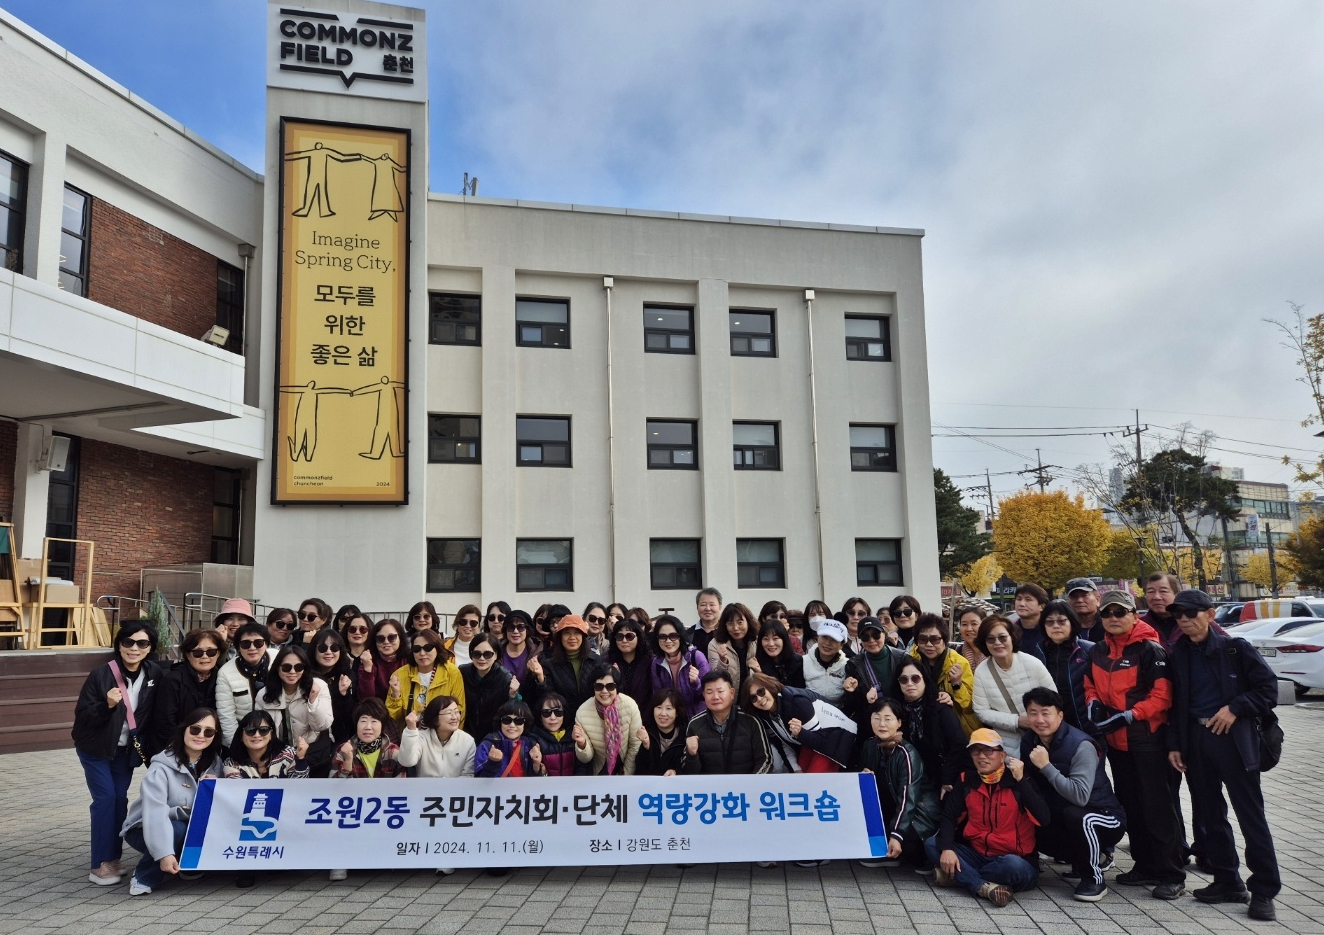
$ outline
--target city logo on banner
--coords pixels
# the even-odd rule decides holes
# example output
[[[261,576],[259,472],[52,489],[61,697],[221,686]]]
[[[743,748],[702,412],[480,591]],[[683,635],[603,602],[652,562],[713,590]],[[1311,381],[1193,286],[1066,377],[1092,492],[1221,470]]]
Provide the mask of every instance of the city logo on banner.
[[[268,86],[414,101],[426,101],[425,20],[410,21],[298,7],[273,5],[269,7],[268,60]]]
[[[283,789],[248,789],[243,815],[240,822],[239,842],[274,842],[277,838],[277,828],[283,795]]]

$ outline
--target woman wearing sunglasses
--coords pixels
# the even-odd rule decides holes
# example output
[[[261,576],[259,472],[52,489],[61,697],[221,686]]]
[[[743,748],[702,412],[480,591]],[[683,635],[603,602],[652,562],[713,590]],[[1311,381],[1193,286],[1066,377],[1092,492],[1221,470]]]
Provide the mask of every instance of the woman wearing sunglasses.
[[[306,758],[308,744],[301,737],[293,747],[276,736],[276,725],[269,712],[259,709],[251,712],[241,719],[237,733],[230,739],[227,756],[222,764],[222,773],[225,778],[252,779],[295,779],[308,777],[309,769]],[[236,887],[247,888],[256,884],[255,872],[241,870],[236,876]]]
[[[646,708],[653,694],[651,674],[651,660],[645,628],[636,621],[623,619],[607,637],[609,646],[604,658],[608,664],[616,667],[621,673],[620,691],[634,700],[641,711]]]
[[[499,645],[504,639],[504,629],[505,623],[511,613],[511,607],[504,601],[496,601],[489,604],[483,618],[483,624],[485,631],[493,637]]]
[[[237,632],[233,645],[237,650],[237,655],[220,669],[217,677],[216,704],[220,725],[222,740],[233,737],[240,719],[254,709],[256,698],[264,690],[269,677],[274,678],[274,674],[270,672],[270,664],[277,648],[271,647],[267,628],[255,622],[242,624]]]
[[[907,661],[898,669],[895,688],[889,695],[900,700],[906,725],[906,738],[918,751],[929,777],[940,790],[942,798],[958,783],[961,772],[972,765],[966,747],[968,737],[953,707],[939,702],[920,662],[912,659]]]
[[[1090,658],[1095,644],[1081,636],[1081,622],[1067,600],[1056,599],[1046,602],[1040,617],[1042,639],[1034,649],[1034,654],[1044,662],[1050,673],[1064,702],[1064,716],[1067,723],[1093,736],[1097,735],[1097,728],[1087,715],[1087,701],[1085,691],[1085,680],[1091,666]]]
[[[606,634],[607,614],[606,607],[598,602],[590,602],[585,609],[582,616],[588,628],[588,635],[585,642],[589,650],[605,658],[609,647],[608,639]]]
[[[279,646],[291,642],[294,634],[299,628],[295,610],[288,608],[275,608],[267,614],[266,623],[269,642],[273,646]]]
[[[343,636],[345,629],[350,621],[361,616],[362,613],[358,606],[353,604],[345,604],[336,611],[333,620],[333,628]]]
[[[324,779],[329,773],[334,744],[330,732],[334,717],[330,691],[326,683],[316,676],[307,652],[300,646],[286,646],[279,649],[271,664],[271,675],[262,694],[257,697],[256,708],[270,712],[277,726],[277,737],[292,745],[302,738],[308,745],[307,759],[311,777]]]
[[[91,857],[89,881],[99,885],[114,885],[122,880],[118,863],[122,853],[121,829],[128,807],[127,796],[134,768],[143,761],[138,748],[150,758],[150,742],[156,697],[163,671],[151,658],[158,644],[154,622],[144,619],[123,621],[116,636],[113,660],[93,669],[84,680],[75,708],[72,736],[91,796]]]
[[[608,632],[612,632],[617,624],[628,616],[629,612],[629,608],[622,603],[614,602],[607,605],[606,609],[607,621],[606,627]]]
[[[546,771],[542,759],[542,751],[535,739],[526,735],[526,728],[531,726],[532,716],[529,706],[519,701],[507,701],[499,710],[494,723],[495,729],[486,735],[477,748],[475,759],[476,776],[492,778],[546,776]]]
[[[892,599],[888,608],[892,624],[896,627],[889,635],[889,642],[895,641],[896,645],[908,649],[913,641],[915,627],[922,612],[918,599],[910,595],[900,595]]]
[[[308,653],[311,661],[314,675],[325,683],[329,690],[333,717],[331,729],[331,738],[336,744],[348,741],[354,730],[352,713],[357,703],[357,680],[352,673],[352,662],[348,655],[343,637],[332,628],[325,628],[314,637]]]
[[[377,622],[372,627],[368,651],[359,658],[358,694],[360,701],[373,696],[384,701],[388,695],[391,676],[409,661],[409,643],[405,628],[395,619],[388,618]]]
[[[221,741],[216,713],[212,709],[200,708],[190,713],[176,729],[168,747],[154,756],[141,784],[140,795],[128,812],[123,831],[125,842],[142,853],[129,887],[129,896],[148,895],[163,882],[166,874],[180,874],[178,860],[182,851],[189,818],[200,780],[221,776]],[[201,874],[181,874],[186,879],[194,879]]]
[[[330,626],[332,622],[333,612],[328,602],[315,597],[301,602],[296,616],[299,627],[299,631],[295,635],[293,642],[306,648],[319,631]]]
[[[529,661],[541,651],[541,646],[533,636],[533,628],[532,619],[525,611],[516,609],[509,612],[503,627],[503,638],[499,643],[501,651],[498,661],[501,667],[523,683],[530,678],[527,670]]]
[[[872,616],[872,611],[867,601],[860,597],[852,597],[847,599],[837,619],[846,625],[849,637],[843,647],[848,657],[853,657],[862,651],[859,629],[860,621]]]
[[[916,635],[908,653],[918,664],[924,676],[928,694],[940,703],[953,707],[967,737],[981,725],[973,710],[973,674],[969,663],[964,656],[949,645],[949,634],[946,620],[935,614],[922,614],[914,630]]]
[[[346,621],[341,634],[345,644],[345,653],[350,666],[350,673],[357,686],[362,660],[366,656],[370,656],[372,624],[368,618],[360,614]]]
[[[484,733],[486,727],[492,723],[498,709],[518,694],[520,682],[497,663],[498,648],[494,638],[485,633],[479,633],[469,645],[471,662],[458,666],[464,688],[463,722],[465,731],[472,735]]]
[[[768,675],[755,673],[750,677],[740,691],[741,708],[762,723],[772,758],[772,772],[836,772],[846,767],[856,742],[857,726],[848,716],[807,689],[786,686]]]
[[[452,655],[457,666],[469,662],[468,647],[482,627],[482,616],[476,605],[468,604],[460,608],[455,615],[454,622],[455,634],[445,641],[445,647]]]
[[[572,736],[575,743],[575,755],[579,762],[587,765],[589,775],[634,775],[635,762],[644,732],[640,710],[634,700],[620,692],[621,672],[613,666],[593,681],[593,696],[582,704],[576,714]]]
[[[410,712],[421,713],[433,699],[445,694],[459,699],[462,715],[466,709],[464,681],[457,666],[442,637],[436,630],[419,630],[410,636],[408,647],[410,661],[391,676],[388,686],[386,708],[393,725],[392,736],[398,736],[398,730],[404,726],[406,714]]]
[[[191,712],[199,708],[215,709],[216,701],[217,675],[226,656],[226,645],[221,630],[196,629],[188,631],[180,645],[181,661],[175,664],[163,677],[158,688],[152,727],[152,747],[156,750],[164,749],[173,735],[175,727]]]
[[[577,775],[581,773],[574,751],[574,742],[566,723],[566,700],[554,691],[542,696],[537,711],[538,726],[530,733],[531,738],[539,745],[546,774],[553,777]]]
[[[431,601],[419,601],[411,608],[406,619],[406,626],[410,633],[420,630],[439,630],[439,615]]]
[[[1005,750],[1019,750],[1021,731],[1030,727],[1022,699],[1026,692],[1035,687],[1041,687],[1056,691],[1056,684],[1043,662],[1031,654],[1020,652],[1020,628],[1001,615],[993,614],[985,618],[979,628],[975,643],[989,658],[976,669],[974,675],[973,708],[982,725],[1000,732]]]
[[[682,727],[693,717],[705,711],[701,679],[711,669],[704,654],[688,644],[682,622],[674,616],[667,614],[659,617],[650,636],[650,642],[653,650],[651,668],[651,686],[654,693],[670,689],[675,690],[683,700],[683,707],[680,713]]]

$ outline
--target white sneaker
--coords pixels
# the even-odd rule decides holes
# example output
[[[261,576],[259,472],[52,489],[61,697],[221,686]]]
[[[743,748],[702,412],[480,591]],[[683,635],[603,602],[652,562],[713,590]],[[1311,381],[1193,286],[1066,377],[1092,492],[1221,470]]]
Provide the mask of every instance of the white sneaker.
[[[95,884],[104,886],[118,884],[123,879],[117,865],[113,862],[104,862],[96,868],[91,870],[88,877],[89,881]]]
[[[129,896],[136,896],[150,894],[153,892],[152,888],[141,882],[135,876],[131,880],[129,891]]]
[[[343,869],[334,869],[329,872],[329,881],[343,881],[347,879],[347,870]]]
[[[455,868],[437,868],[434,873],[438,876],[448,876],[453,874],[456,872]]]

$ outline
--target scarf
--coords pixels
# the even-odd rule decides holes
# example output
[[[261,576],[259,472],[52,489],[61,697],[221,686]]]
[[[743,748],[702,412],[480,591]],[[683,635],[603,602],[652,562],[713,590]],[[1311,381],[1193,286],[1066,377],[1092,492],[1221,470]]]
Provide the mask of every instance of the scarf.
[[[356,734],[353,740],[353,745],[355,753],[360,756],[377,752],[383,747],[386,739],[384,734],[373,741],[369,742],[361,741]]]
[[[599,716],[604,720],[607,749],[606,754],[606,775],[614,775],[619,757],[622,741],[622,734],[618,706],[614,703],[606,707],[594,700]]]
[[[922,742],[924,738],[924,703],[922,699],[915,702],[905,703],[906,719],[906,737],[911,741],[913,745]]]
[[[1000,782],[1003,777],[1005,770],[1005,765],[992,773],[987,775],[980,774],[981,781],[987,785],[995,785]]]
[[[264,687],[269,674],[270,656],[264,651],[257,663],[250,663],[240,655],[235,657],[236,669],[249,681],[250,689],[250,696],[256,698],[257,692]]]

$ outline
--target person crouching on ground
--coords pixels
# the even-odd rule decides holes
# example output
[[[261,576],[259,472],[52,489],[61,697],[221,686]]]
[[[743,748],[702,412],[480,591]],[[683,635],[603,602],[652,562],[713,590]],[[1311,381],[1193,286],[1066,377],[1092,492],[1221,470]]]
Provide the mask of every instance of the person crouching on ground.
[[[915,749],[904,737],[905,708],[901,702],[883,697],[870,706],[871,737],[864,744],[861,755],[861,771],[874,774],[888,837],[888,850],[885,858],[860,861],[862,867],[896,866],[905,861],[922,875],[932,874],[934,869],[925,852],[924,841],[935,833],[943,812],[934,780],[926,774],[923,760]]]
[[[403,778],[407,776],[404,766],[398,762],[399,747],[390,740],[386,732],[390,719],[385,706],[379,698],[369,698],[359,702],[354,711],[355,737],[338,748],[332,762],[330,778]],[[329,879],[333,881],[346,880],[346,869],[334,869],[329,872]]]

